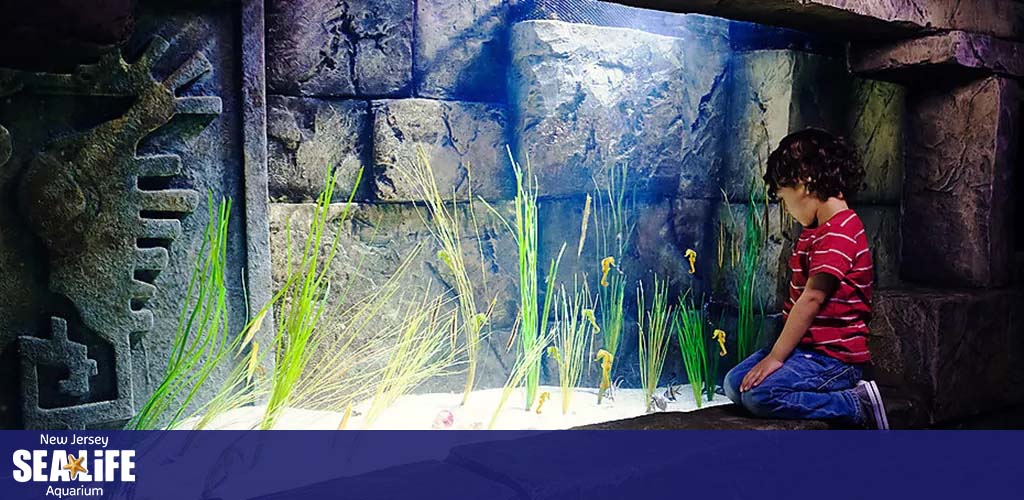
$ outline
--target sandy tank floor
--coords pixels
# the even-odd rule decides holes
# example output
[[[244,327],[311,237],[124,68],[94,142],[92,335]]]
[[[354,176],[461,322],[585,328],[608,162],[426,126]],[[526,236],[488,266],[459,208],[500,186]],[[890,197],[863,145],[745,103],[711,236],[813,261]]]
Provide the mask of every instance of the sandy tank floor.
[[[461,393],[435,393],[402,396],[369,424],[365,418],[370,401],[356,405],[345,429],[396,430],[427,430],[431,429],[486,430],[501,397],[502,388],[473,391],[466,405],[460,406]],[[493,430],[553,430],[634,417],[645,414],[644,396],[642,389],[617,389],[612,400],[606,398],[598,406],[596,389],[581,388],[572,393],[568,413],[562,413],[562,394],[559,387],[541,386],[537,393],[549,392],[551,398],[543,404],[540,412],[524,410],[524,393],[521,388],[512,393],[494,424]],[[337,430],[342,419],[342,412],[288,408],[273,427],[280,430]],[[214,419],[206,429],[239,430],[256,428],[264,411],[263,405],[234,409]],[[669,401],[665,411],[691,411],[697,408],[690,385],[679,387],[675,401]],[[712,402],[704,401],[703,407],[727,404],[728,399],[717,394]],[[192,420],[182,422],[177,428],[190,428]],[[666,388],[659,388],[657,394],[663,394]],[[451,419],[447,419],[445,412],[450,412]],[[442,424],[446,419],[450,425]]]

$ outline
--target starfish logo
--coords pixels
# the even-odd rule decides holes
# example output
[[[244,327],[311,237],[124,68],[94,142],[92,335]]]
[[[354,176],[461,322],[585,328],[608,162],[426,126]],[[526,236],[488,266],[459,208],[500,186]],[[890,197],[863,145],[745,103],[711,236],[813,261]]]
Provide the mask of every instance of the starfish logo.
[[[88,474],[88,470],[82,463],[86,457],[83,455],[77,458],[73,455],[69,455],[67,464],[62,467],[70,472],[72,481],[76,479],[79,472]]]

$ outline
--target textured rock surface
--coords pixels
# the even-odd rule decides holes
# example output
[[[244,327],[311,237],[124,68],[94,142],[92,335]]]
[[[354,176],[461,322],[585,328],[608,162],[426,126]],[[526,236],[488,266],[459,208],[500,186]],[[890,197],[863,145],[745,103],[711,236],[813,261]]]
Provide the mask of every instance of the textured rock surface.
[[[733,57],[732,89],[729,100],[729,114],[727,159],[722,174],[722,185],[732,200],[741,201],[747,198],[752,185],[760,184],[768,156],[786,134],[808,127],[821,127],[848,138],[858,151],[867,173],[865,190],[857,196],[857,201],[869,203],[895,203],[900,199],[903,173],[903,126],[905,89],[898,85],[849,77],[841,59],[786,50],[761,50],[740,53]],[[763,200],[762,193],[756,193],[756,199]]]
[[[1018,2],[999,0],[955,1],[905,0],[763,0],[756,2],[741,0],[692,0],[682,3],[666,0],[617,0],[618,3],[660,10],[697,12],[723,17],[765,23],[834,36],[839,35],[853,39],[899,38],[936,29],[959,29],[986,33],[1006,38],[1020,38],[1024,32],[1024,7]]]
[[[461,0],[431,0],[417,2],[414,73],[417,83],[416,95],[426,97],[496,102],[505,99],[505,68],[507,64],[508,0],[481,0],[469,2]]]
[[[748,198],[753,185],[760,185],[769,154],[788,133],[808,127],[823,127],[830,130],[842,130],[845,110],[844,100],[848,94],[850,84],[841,60],[810,54],[785,50],[766,50],[740,53],[733,57],[733,75],[729,106],[729,122],[726,134],[731,140],[727,152],[727,161],[721,184],[732,200],[742,201]],[[764,200],[763,193],[756,193],[757,199]],[[820,85],[823,80],[831,83],[826,86]]]
[[[1020,360],[1022,345],[1010,315],[1022,305],[1020,291],[953,292],[944,290],[889,290],[878,294],[875,300],[870,343],[876,366],[883,376],[904,381],[909,394],[922,401],[932,422],[963,417],[1005,405],[1021,393],[1010,389],[1011,362]]]
[[[726,24],[717,36],[702,35],[689,38],[671,38],[627,29],[598,27],[551,21],[528,21],[513,26],[511,40],[510,106],[518,110],[512,128],[519,157],[529,157],[541,184],[542,195],[588,192],[594,178],[600,185],[606,182],[605,167],[623,162],[631,166],[630,180],[639,184],[649,182],[652,190],[674,191],[684,146],[701,140],[691,135],[718,133],[703,126],[705,121],[721,120],[720,110],[706,104],[725,90]]]
[[[900,287],[899,266],[901,238],[900,231],[900,210],[898,206],[858,205],[852,205],[854,209],[863,222],[868,239],[868,243],[874,266],[875,279],[874,283],[875,289]]]
[[[729,120],[726,136],[730,138],[730,146],[726,153],[727,161],[721,177],[721,187],[731,199],[740,201],[748,199],[753,186],[760,184],[769,154],[790,131],[791,104],[794,90],[794,70],[796,53],[791,51],[768,50],[736,54],[732,61],[732,78],[729,99]],[[764,198],[758,192],[759,200]]]
[[[0,215],[0,257],[5,273],[0,286],[0,356],[6,383],[0,393],[0,427],[63,428],[121,427],[146,400],[159,383],[174,343],[174,334],[207,219],[206,195],[243,200],[241,120],[237,106],[241,84],[234,60],[239,52],[238,9],[151,9],[140,6],[136,16],[142,52],[126,64],[117,50],[71,75],[4,73],[1,144],[11,140],[10,158],[0,145],[0,187],[19,196],[4,197]],[[230,327],[238,332],[244,321],[245,301],[240,282],[246,260],[247,211],[235,209],[226,250],[229,268],[227,304]],[[205,402],[231,367],[229,363],[210,374],[210,386],[198,390],[194,404]],[[262,102],[262,90],[249,98]]]
[[[374,102],[373,107],[373,154],[376,195],[383,200],[392,201],[421,199],[418,188],[403,175],[404,170],[415,164],[417,147],[422,148],[430,160],[439,189],[449,199],[453,190],[458,199],[467,199],[471,185],[473,197],[481,196],[487,199],[501,199],[514,194],[514,176],[508,158],[504,133],[506,122],[505,111],[501,106],[478,103],[452,102],[421,99],[401,99]]]
[[[298,201],[314,201],[325,185],[328,169],[340,170],[335,190],[335,198],[347,197],[354,187],[359,169],[367,165],[368,152],[364,146],[370,130],[368,104],[362,101],[338,101],[280,96],[268,96],[268,144],[269,196],[275,200]],[[364,174],[364,180],[370,176],[368,169]]]
[[[412,77],[413,0],[391,0],[384,2],[353,0],[275,0],[267,2],[267,84],[269,92],[290,95],[319,96],[390,96],[409,91]]]
[[[903,277],[912,282],[940,285],[967,286],[996,286],[1008,283],[1012,264],[1012,207],[1010,189],[1010,175],[1016,161],[1019,128],[1018,103],[1020,91],[1016,82],[993,77],[960,86],[946,85],[914,93],[908,101],[907,172],[904,194],[903,240],[914,243],[903,246]]]
[[[986,71],[1009,77],[1024,77],[1024,44],[969,32],[955,31],[915,39],[881,44],[856,44],[851,47],[850,56],[851,71],[869,74],[876,78],[890,78],[895,80],[911,82],[924,76],[946,76],[971,70]]]
[[[354,349],[380,341],[384,326],[400,324],[407,305],[429,293],[433,296],[450,296],[453,283],[450,273],[436,254],[440,248],[432,238],[417,208],[409,205],[387,204],[355,204],[347,220],[341,221],[342,205],[332,206],[328,228],[339,235],[338,252],[328,275],[334,291],[328,301],[331,310],[345,310],[384,287],[404,262],[409,261],[409,268],[393,282],[399,292],[380,313],[373,329],[359,333],[353,344]],[[463,250],[468,273],[477,287],[475,300],[479,309],[485,308],[497,297],[490,321],[493,331],[487,343],[481,350],[481,367],[478,372],[478,388],[502,387],[514,360],[504,349],[515,317],[518,294],[518,263],[515,243],[495,217],[484,209],[477,212],[480,238],[476,237],[467,209],[460,211]],[[292,258],[296,260],[305,242],[304,229],[308,227],[315,206],[311,204],[272,204],[271,234],[275,289],[285,280],[287,265],[287,223],[292,224]],[[454,376],[428,382],[420,390],[461,390],[465,381],[464,377]],[[352,334],[328,324],[325,328],[338,338]]]
[[[904,122],[906,89],[900,85],[856,78],[852,80],[851,94],[849,98],[850,108],[847,113],[845,134],[856,148],[866,172],[865,189],[856,196],[857,203],[897,203],[901,197],[904,172]]]

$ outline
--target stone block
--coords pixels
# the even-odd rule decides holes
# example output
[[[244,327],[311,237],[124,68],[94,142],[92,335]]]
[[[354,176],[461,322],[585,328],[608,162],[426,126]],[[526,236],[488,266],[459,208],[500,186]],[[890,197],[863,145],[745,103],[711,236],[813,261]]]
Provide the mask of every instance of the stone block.
[[[410,93],[412,80],[413,0],[391,0],[384,2],[356,0],[275,0],[267,2],[266,37],[267,87],[271,93],[299,96],[394,96]]]
[[[850,107],[847,114],[844,132],[857,151],[866,173],[864,189],[853,198],[859,203],[897,203],[901,197],[904,172],[904,121],[906,89],[898,85],[879,81],[854,78],[851,83],[851,94],[848,99]]]
[[[899,269],[900,247],[901,243],[900,230],[900,207],[871,205],[863,206],[855,205],[851,207],[856,211],[864,226],[868,239],[868,243],[874,266],[874,284],[875,290],[882,288],[894,288],[900,286]]]
[[[486,0],[469,2],[461,0],[431,0],[417,3],[414,74],[417,83],[416,94],[424,97],[478,101],[499,102],[505,99],[505,70],[508,58],[508,31],[507,26],[508,0]]]
[[[865,188],[855,199],[869,203],[895,203],[900,199],[904,169],[903,154],[903,123],[905,88],[894,84],[853,78],[848,75],[840,59],[786,50],[762,50],[740,53],[734,57],[728,133],[730,139],[722,183],[731,200],[742,201],[748,198],[752,186],[760,186],[768,157],[787,134],[809,127],[819,127],[848,138],[859,154],[866,172]],[[765,196],[758,192],[754,199],[763,200]]]
[[[357,333],[351,349],[357,349],[374,342],[382,342],[387,326],[401,324],[406,307],[425,296],[455,297],[453,276],[437,254],[440,247],[431,235],[423,217],[429,216],[413,205],[387,204],[354,204],[347,219],[341,220],[343,203],[331,207],[328,237],[338,234],[337,254],[328,273],[332,291],[327,306],[333,317],[384,288],[393,287],[398,291],[373,320],[373,327]],[[481,368],[478,372],[477,385],[481,388],[502,387],[514,360],[514,351],[506,354],[505,345],[516,316],[518,300],[518,260],[514,240],[497,218],[481,207],[476,210],[478,234],[466,208],[461,206],[457,213],[461,228],[463,253],[469,277],[476,283],[474,301],[482,313],[494,301],[490,322],[491,333],[481,350]],[[286,280],[288,239],[286,229],[291,224],[292,261],[298,263],[315,204],[271,204],[271,242],[275,288]],[[463,377],[454,376],[424,384],[425,389],[439,391],[461,391],[465,381]],[[334,325],[327,324],[328,335],[338,338],[354,334]],[[498,205],[496,209],[509,216],[507,205]],[[404,273],[397,273],[404,263],[408,267]],[[331,241],[325,240],[323,244],[326,248]]]
[[[268,97],[268,120],[267,125],[268,147],[269,195],[273,200],[298,202],[314,201],[325,186],[328,169],[340,171],[335,188],[334,198],[343,202],[354,188],[359,169],[367,165],[368,147],[366,143],[370,128],[368,106],[364,101],[345,100],[339,101],[273,95]],[[368,169],[363,172],[364,179],[371,175]],[[357,199],[365,198],[365,193],[359,191]]]
[[[1019,331],[1014,331],[1013,312],[1022,303],[1020,291],[996,290],[979,293],[964,291],[934,290],[884,290],[875,295],[870,344],[876,369],[881,376],[902,381],[908,394],[923,404],[933,423],[965,417],[1003,406],[1019,395],[1010,390],[1011,359],[1019,360],[1020,352]]]
[[[762,177],[770,154],[784,137],[790,133],[808,127],[819,127],[834,131],[842,131],[845,119],[845,101],[849,88],[849,81],[841,60],[823,56],[786,50],[765,50],[739,53],[732,60],[732,88],[729,104],[729,121],[725,135],[730,139],[727,149],[728,153],[721,184],[731,200],[740,201],[749,199],[751,190],[763,185]],[[755,199],[763,201],[765,195],[758,190],[754,193]]]
[[[1020,39],[1024,33],[1024,7],[1018,2],[999,0],[981,0],[969,2],[958,2],[918,0],[762,0],[755,2],[744,0],[690,0],[683,3],[666,0],[620,0],[616,3],[651,9],[694,12],[733,19],[757,22],[831,36],[839,36],[854,40],[898,39],[936,30],[961,30],[981,32],[1003,38]]]
[[[541,195],[577,194],[590,191],[595,182],[600,186],[607,185],[608,169],[615,164],[627,164],[631,170],[628,177],[633,185],[670,193],[675,192],[686,149],[698,149],[703,137],[722,133],[718,126],[705,126],[705,122],[722,123],[721,109],[710,106],[726,88],[727,26],[714,35],[703,32],[686,37],[666,37],[628,29],[601,27],[553,21],[527,21],[514,25],[511,38],[510,106],[517,110],[512,128],[517,157],[530,160],[541,185]]]
[[[902,232],[904,240],[915,244],[902,246],[903,279],[922,284],[956,286],[998,286],[1009,282],[1012,266],[1013,235],[1010,175],[1017,160],[1019,131],[1019,85],[1015,81],[992,77],[964,84],[949,83],[913,93],[908,99],[907,160],[904,190]]]
[[[533,20],[553,20],[604,27],[627,28],[654,34],[676,37],[685,37],[697,34],[719,33],[724,25],[728,23],[726,19],[699,15],[691,15],[667,12],[668,9],[641,9],[624,5],[627,2],[609,2],[594,0],[577,0],[573,2],[567,2],[563,0],[532,0],[528,2],[510,1],[512,23]]]
[[[980,34],[961,31],[954,31],[894,42],[853,44],[850,49],[849,60],[851,71],[870,75],[874,78],[881,78],[910,83],[931,77],[947,77],[969,74],[993,73],[1008,77],[1024,77],[1024,44]]]
[[[375,193],[379,199],[389,201],[405,201],[421,199],[418,189],[403,172],[415,165],[417,148],[422,148],[431,162],[439,189],[449,199],[453,193],[459,199],[467,199],[470,194],[488,199],[502,199],[514,196],[515,182],[507,151],[504,133],[506,124],[505,110],[499,105],[419,99],[398,99],[373,102],[373,152]]]

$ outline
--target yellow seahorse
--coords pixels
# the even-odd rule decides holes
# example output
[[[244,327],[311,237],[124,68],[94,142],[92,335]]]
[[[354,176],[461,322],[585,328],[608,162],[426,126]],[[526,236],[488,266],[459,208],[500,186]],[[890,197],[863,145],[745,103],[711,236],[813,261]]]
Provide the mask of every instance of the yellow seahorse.
[[[595,360],[601,362],[602,373],[602,377],[599,388],[598,399],[598,403],[599,405],[606,390],[611,386],[611,381],[610,377],[614,356],[608,351],[604,349],[600,349],[597,354]]]
[[[719,329],[715,329],[712,336],[714,340],[718,342],[720,349],[720,357],[723,357],[727,355],[727,351],[725,345],[726,338],[726,334],[723,330]]]
[[[609,283],[607,279],[608,274],[611,268],[615,266],[615,260],[613,256],[609,256],[604,258],[601,262],[602,274],[602,278],[600,284],[603,287],[608,287]]]

